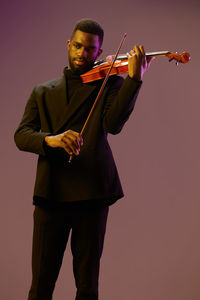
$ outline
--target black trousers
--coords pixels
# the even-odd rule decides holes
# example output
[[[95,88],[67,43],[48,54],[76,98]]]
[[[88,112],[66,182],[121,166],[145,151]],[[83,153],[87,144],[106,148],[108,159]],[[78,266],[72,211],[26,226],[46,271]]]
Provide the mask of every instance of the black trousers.
[[[75,300],[98,300],[98,284],[100,260],[102,252],[108,212],[108,207],[104,208],[95,208],[85,209],[81,208],[58,209],[54,210],[44,209],[36,206],[34,212],[34,227],[33,238],[32,261],[32,271],[33,275],[31,288],[30,288],[28,300],[51,300],[55,285],[58,276],[67,242],[71,230],[71,249],[73,257],[73,270],[77,291]]]

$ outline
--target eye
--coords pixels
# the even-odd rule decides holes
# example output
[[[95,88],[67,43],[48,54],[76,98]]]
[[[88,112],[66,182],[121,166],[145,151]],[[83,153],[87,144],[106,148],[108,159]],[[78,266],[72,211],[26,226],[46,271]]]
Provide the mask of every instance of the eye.
[[[86,48],[86,50],[89,54],[90,53],[94,50],[93,49],[92,47],[88,47],[90,48]]]
[[[80,49],[81,45],[79,43],[75,43],[73,44],[76,49]]]

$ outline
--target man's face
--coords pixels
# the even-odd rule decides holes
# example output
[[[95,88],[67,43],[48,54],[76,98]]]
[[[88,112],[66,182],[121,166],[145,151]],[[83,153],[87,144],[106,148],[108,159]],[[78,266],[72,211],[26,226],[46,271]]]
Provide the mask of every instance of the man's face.
[[[99,38],[98,35],[93,34],[84,32],[79,30],[77,30],[74,34],[71,39],[67,41],[68,50],[69,68],[70,69],[77,74],[82,74],[88,71],[92,68],[94,63],[97,58],[102,52],[100,48]]]

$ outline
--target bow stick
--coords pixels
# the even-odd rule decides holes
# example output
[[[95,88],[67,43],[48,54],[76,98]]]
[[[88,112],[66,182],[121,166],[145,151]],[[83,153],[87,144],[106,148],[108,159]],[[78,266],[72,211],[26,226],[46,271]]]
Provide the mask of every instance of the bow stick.
[[[125,33],[121,41],[114,58],[108,72],[105,77],[101,87],[95,100],[90,111],[84,124],[80,133],[82,136],[84,132],[88,123],[97,104],[101,96],[108,79],[111,71],[116,60],[123,43],[127,35],[126,33]],[[73,153],[70,157],[68,162],[71,163],[71,162],[73,158]]]

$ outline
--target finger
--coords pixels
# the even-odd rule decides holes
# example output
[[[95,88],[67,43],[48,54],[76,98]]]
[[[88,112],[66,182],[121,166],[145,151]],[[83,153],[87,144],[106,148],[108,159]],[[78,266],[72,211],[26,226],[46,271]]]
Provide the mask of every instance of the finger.
[[[134,49],[137,54],[138,57],[144,57],[145,56],[145,52],[143,46],[141,45],[139,46],[135,46],[135,48]]]
[[[68,148],[66,147],[63,148],[70,157],[77,156],[79,155],[75,153]]]
[[[76,137],[76,140],[79,145],[79,147],[83,145],[83,139],[81,134],[77,132],[72,131],[72,135]]]
[[[78,155],[80,150],[80,145],[78,140],[77,137],[76,137],[72,134],[71,133],[67,133],[67,135],[66,133],[62,139],[63,144],[64,143],[66,148],[71,150],[75,155]]]
[[[141,56],[141,52],[139,46],[135,45],[133,49],[133,50],[136,54],[136,55],[140,57]]]
[[[145,56],[145,53],[144,48],[141,44],[139,47],[139,48],[142,55]]]
[[[79,146],[79,142],[78,144],[77,141],[76,135],[75,137],[72,133],[68,132],[69,133],[65,133],[62,139],[63,142],[67,144],[72,145],[75,147],[78,147]]]
[[[70,140],[72,144],[73,150],[76,152],[74,153],[78,155],[80,151],[80,148],[83,144],[83,139],[81,134],[77,132],[73,131],[69,131],[67,135],[67,136]]]
[[[63,143],[63,148],[70,156],[73,155],[73,151],[71,149],[67,144]]]
[[[79,142],[79,148],[81,144],[82,147],[83,143],[83,138],[81,134],[77,132],[72,130],[68,130],[67,132],[66,130],[66,134],[69,134],[67,133],[71,134],[71,135],[76,137],[76,139],[75,140]]]
[[[71,155],[75,154],[73,155],[77,155],[79,154],[79,150],[73,146],[74,145],[69,142],[67,142],[63,141],[63,146],[61,147],[65,149],[64,150],[69,154]]]
[[[112,60],[112,55],[110,55],[106,57],[106,62],[110,64],[111,64],[113,59]]]
[[[83,138],[81,134],[79,134],[79,140],[81,147],[83,144]]]

